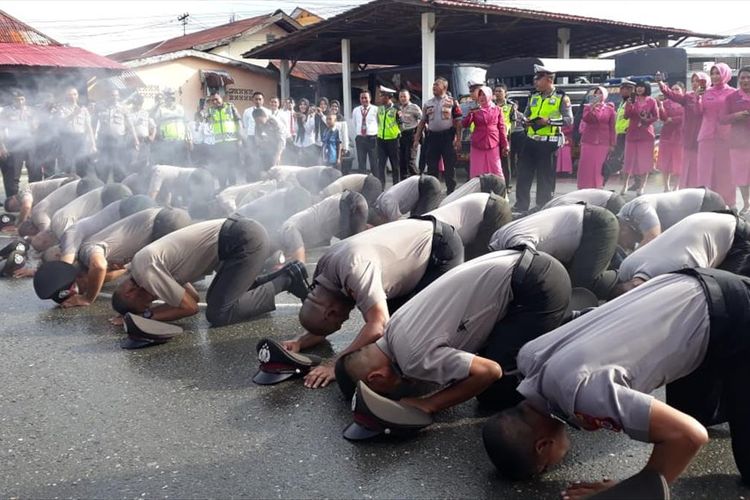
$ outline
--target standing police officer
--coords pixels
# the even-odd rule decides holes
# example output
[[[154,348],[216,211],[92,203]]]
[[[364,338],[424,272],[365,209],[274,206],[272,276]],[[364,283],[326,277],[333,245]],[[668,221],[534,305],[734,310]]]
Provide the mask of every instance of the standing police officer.
[[[241,137],[242,125],[239,113],[232,103],[224,103],[222,96],[215,93],[208,98],[208,108],[205,112],[205,119],[209,126],[210,134],[208,138],[208,160],[209,170],[217,177],[221,188],[236,184],[236,168],[239,164],[242,141]]]
[[[188,151],[190,147],[190,133],[187,123],[183,106],[177,103],[174,89],[167,88],[162,92],[163,102],[156,107],[152,113],[157,132],[153,153],[154,164],[165,164],[183,166],[188,166]]]
[[[573,124],[573,118],[570,100],[563,91],[557,90],[554,85],[554,72],[535,64],[535,87],[537,91],[532,94],[524,114],[527,130],[527,141],[520,159],[520,166],[518,174],[515,211],[524,212],[528,211],[530,203],[530,189],[536,175],[537,180],[536,205],[541,207],[552,199],[555,188],[555,178],[556,172],[555,153],[565,140],[560,127]]]
[[[378,123],[377,142],[378,147],[377,158],[377,162],[378,168],[375,176],[379,178],[382,184],[385,185],[385,167],[386,161],[390,161],[392,172],[392,180],[394,185],[401,181],[400,174],[399,149],[401,132],[400,129],[400,123],[399,108],[394,105],[393,100],[396,91],[381,85],[379,87],[380,105],[377,110],[377,119]]]

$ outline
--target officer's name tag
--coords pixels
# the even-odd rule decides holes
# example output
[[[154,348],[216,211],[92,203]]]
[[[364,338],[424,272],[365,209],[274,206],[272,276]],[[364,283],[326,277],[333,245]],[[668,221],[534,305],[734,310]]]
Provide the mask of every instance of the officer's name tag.
[[[549,100],[549,104],[552,105],[554,105],[556,103],[556,99],[555,97],[551,97]]]

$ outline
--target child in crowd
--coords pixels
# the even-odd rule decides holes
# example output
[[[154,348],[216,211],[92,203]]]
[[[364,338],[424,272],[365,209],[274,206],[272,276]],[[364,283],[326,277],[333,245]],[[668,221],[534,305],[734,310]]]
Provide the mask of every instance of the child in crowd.
[[[325,121],[326,127],[321,136],[322,149],[321,150],[323,165],[334,167],[339,169],[341,168],[342,146],[342,142],[339,134],[339,130],[336,127],[336,115],[332,113],[328,113]]]

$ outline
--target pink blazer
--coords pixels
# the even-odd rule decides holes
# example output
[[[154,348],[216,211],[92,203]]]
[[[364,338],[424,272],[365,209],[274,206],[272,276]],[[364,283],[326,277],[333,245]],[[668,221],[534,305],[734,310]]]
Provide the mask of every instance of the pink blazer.
[[[701,97],[699,101],[698,108],[702,114],[703,118],[700,130],[698,136],[698,141],[717,139],[729,139],[730,126],[721,124],[720,119],[725,107],[725,102],[728,96],[734,93],[735,89],[727,85],[720,88],[712,86]]]
[[[664,101],[659,110],[659,118],[664,122],[660,136],[660,141],[676,144],[682,144],[683,140],[683,127],[685,115],[685,111],[683,107],[675,102],[671,101]],[[671,118],[670,122],[665,121],[669,118]]]
[[[585,104],[582,117],[581,136],[581,142],[593,145],[601,145],[605,144],[611,146],[616,145],[616,137],[615,126],[616,112],[613,103],[605,103],[607,104],[595,108],[590,104]]]
[[[475,127],[471,137],[471,146],[483,150],[493,149],[499,146],[502,150],[508,147],[507,134],[501,108],[497,106],[492,106],[485,108],[480,108],[466,115],[462,122],[464,128],[468,127],[473,123]]]
[[[630,125],[627,132],[626,141],[634,142],[647,141],[652,141],[655,137],[655,133],[653,124],[658,120],[658,108],[656,100],[648,95],[645,99],[636,98],[635,103],[629,101],[625,107],[625,117],[630,119]],[[641,113],[647,113],[647,118],[641,118]]]

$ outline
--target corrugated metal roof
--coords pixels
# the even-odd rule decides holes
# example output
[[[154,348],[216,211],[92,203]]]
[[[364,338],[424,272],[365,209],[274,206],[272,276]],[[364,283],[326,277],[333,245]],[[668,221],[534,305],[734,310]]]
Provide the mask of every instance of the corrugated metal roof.
[[[0,43],[13,43],[39,45],[61,45],[57,41],[47,36],[5,12],[0,9]]]
[[[220,42],[237,37],[250,29],[267,24],[282,21],[294,23],[294,28],[298,30],[299,26],[293,19],[278,11],[271,14],[262,15],[233,22],[170,39],[115,53],[109,55],[110,58],[123,62],[161,55],[188,49],[207,50],[218,46]]]
[[[341,73],[341,63],[336,63],[309,61],[298,61],[294,66],[291,72],[291,76],[311,81],[316,81],[320,75]],[[280,60],[272,60],[271,63],[279,70],[281,65]]]
[[[126,70],[127,68],[118,62],[103,56],[98,55],[80,48],[57,45],[32,45],[21,43],[0,43],[0,66],[29,66],[67,68],[83,68],[117,70]]]

